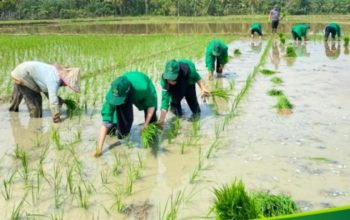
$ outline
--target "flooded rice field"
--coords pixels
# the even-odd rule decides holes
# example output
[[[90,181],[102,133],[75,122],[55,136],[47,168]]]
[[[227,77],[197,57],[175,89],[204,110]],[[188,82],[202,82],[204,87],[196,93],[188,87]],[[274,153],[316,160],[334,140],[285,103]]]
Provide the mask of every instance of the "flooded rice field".
[[[168,138],[175,119],[169,116],[165,131],[151,149],[144,149],[139,142],[144,113],[135,110],[135,119],[131,135],[123,141],[109,136],[103,156],[97,159],[91,156],[96,146],[100,123],[99,106],[82,115],[67,119],[62,124],[52,124],[49,110],[45,104],[44,118],[31,120],[23,102],[18,113],[8,113],[6,102],[0,105],[1,126],[0,131],[0,152],[1,192],[0,205],[1,209],[0,218],[5,219],[16,215],[36,219],[72,219],[76,218],[91,219],[165,219],[173,212],[177,212],[177,219],[192,219],[206,217],[213,201],[213,188],[230,183],[235,179],[242,179],[249,190],[289,194],[299,205],[302,211],[345,205],[350,201],[350,151],[348,147],[350,140],[350,75],[347,71],[350,67],[348,51],[341,45],[326,45],[321,41],[311,42],[296,47],[298,58],[285,58],[285,48],[275,41],[270,45],[265,41],[236,40],[230,44],[229,53],[232,57],[225,68],[223,76],[207,83],[211,88],[218,87],[229,89],[235,94],[228,102],[217,100],[200,101],[202,113],[199,120],[192,119],[188,108],[184,104],[185,116],[179,120],[180,128],[175,138]],[[244,88],[256,65],[261,61],[265,48],[268,48],[264,68],[278,71],[273,76],[267,76],[257,73],[251,83],[250,89],[236,107],[233,115],[227,119],[239,94]],[[294,107],[290,115],[280,115],[274,107],[277,97],[268,96],[267,92],[272,88],[281,89]],[[206,77],[206,70],[203,58],[196,62],[197,69]],[[277,85],[270,81],[276,75],[284,81]],[[233,52],[238,47],[243,55],[234,56]]]

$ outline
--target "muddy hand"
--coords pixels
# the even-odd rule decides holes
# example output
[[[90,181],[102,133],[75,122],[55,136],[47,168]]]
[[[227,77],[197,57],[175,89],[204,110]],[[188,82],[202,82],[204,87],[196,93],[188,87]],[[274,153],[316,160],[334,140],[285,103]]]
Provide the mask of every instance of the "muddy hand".
[[[97,150],[92,154],[94,157],[99,157],[103,154],[102,153],[99,149],[95,149]]]

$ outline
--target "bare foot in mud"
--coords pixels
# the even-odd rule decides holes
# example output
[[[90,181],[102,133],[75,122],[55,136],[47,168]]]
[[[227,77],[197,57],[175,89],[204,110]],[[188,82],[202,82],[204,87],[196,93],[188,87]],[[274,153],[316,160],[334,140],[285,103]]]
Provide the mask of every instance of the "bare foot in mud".
[[[283,109],[278,110],[278,113],[282,115],[288,115],[292,114],[292,110],[287,108],[283,108]]]

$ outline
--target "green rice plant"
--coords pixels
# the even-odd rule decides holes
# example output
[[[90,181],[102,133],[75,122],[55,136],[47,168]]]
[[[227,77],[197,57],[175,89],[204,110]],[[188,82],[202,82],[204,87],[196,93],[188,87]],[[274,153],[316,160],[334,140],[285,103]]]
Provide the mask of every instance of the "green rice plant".
[[[331,159],[324,157],[310,157],[307,159],[314,161],[326,163],[330,163],[333,161]]]
[[[138,163],[140,168],[143,168],[143,161],[141,156],[139,152],[137,153]]]
[[[21,159],[21,157],[24,151],[20,149],[18,144],[16,144],[16,148],[15,148],[13,157],[17,159]]]
[[[272,89],[270,90],[266,93],[270,96],[279,96],[283,95],[283,91],[281,90],[276,89]]]
[[[171,144],[172,140],[178,135],[179,131],[181,128],[180,120],[179,117],[174,117],[176,118],[172,120],[170,124],[170,127],[168,135],[168,143]]]
[[[74,188],[73,184],[74,180],[73,175],[73,168],[74,167],[70,166],[66,168],[66,183],[67,181],[66,189],[67,187],[69,191],[72,195],[74,192]]]
[[[223,132],[223,128],[222,124],[218,123],[215,123],[214,131],[215,135],[215,138],[216,140],[220,138],[220,134],[222,130]]]
[[[272,82],[275,84],[279,84],[283,83],[283,80],[279,77],[276,76],[272,78],[271,81]]]
[[[232,95],[229,90],[222,89],[218,88],[219,89],[215,89],[210,92],[210,94],[213,99],[218,98],[220,98],[226,101],[226,102],[229,101],[230,96]]]
[[[282,95],[281,94],[278,98],[278,101],[276,105],[275,106],[278,110],[287,109],[292,109],[293,107],[293,106],[289,101],[286,96]]]
[[[22,151],[20,158],[22,166],[22,171],[21,173],[24,180],[27,185],[29,178],[28,162],[27,155],[25,151]]]
[[[26,193],[20,202],[19,202],[17,206],[13,208],[11,214],[10,219],[13,220],[17,220],[21,219],[21,215],[24,202],[27,196],[27,195]]]
[[[54,173],[53,179],[54,195],[54,200],[55,208],[59,208],[59,207],[61,203],[61,198],[60,187],[62,179],[62,174],[60,172],[59,167],[58,165],[54,165],[53,169]]]
[[[54,144],[55,148],[58,150],[62,150],[63,148],[63,146],[60,139],[59,129],[57,128],[52,128],[51,135],[51,139]]]
[[[109,171],[107,170],[101,170],[100,175],[102,184],[104,184],[104,185],[109,183]]]
[[[350,39],[347,35],[345,38],[344,36],[344,46],[347,47],[349,46],[349,43]]]
[[[157,125],[153,123],[152,123],[147,126],[147,127],[143,129],[141,136],[141,138],[142,144],[144,148],[149,148],[153,141],[155,141],[158,136],[158,135],[160,131]]]
[[[242,54],[240,50],[239,49],[235,49],[234,51],[234,55],[237,56],[241,55]]]
[[[207,152],[206,157],[208,159],[211,157],[213,150],[219,147],[220,141],[219,143],[218,139],[215,139],[214,141],[210,146]]]
[[[284,33],[280,32],[281,33],[278,33],[279,38],[283,38],[284,37]]]
[[[185,200],[185,196],[183,191],[179,191],[174,198],[173,193],[170,197],[170,200],[168,199],[165,205],[163,212],[159,211],[159,215],[158,219],[161,220],[173,220],[177,219],[179,209],[181,205]],[[169,204],[169,209],[168,207]]]
[[[6,201],[10,199],[11,197],[12,191],[12,187],[13,179],[16,173],[16,171],[11,174],[11,175],[8,179],[4,179],[3,182],[3,189],[1,191],[2,195]]]
[[[195,117],[192,122],[191,136],[194,137],[198,137],[199,135],[199,131],[201,126],[200,122],[200,118],[199,117]]]
[[[216,219],[221,220],[225,220],[229,219],[236,220],[244,220],[253,219],[257,218],[259,213],[257,211],[254,201],[248,194],[245,190],[245,187],[242,181],[235,181],[230,185],[225,185],[220,188],[214,188],[215,200],[211,210],[216,214]]]
[[[181,145],[181,154],[184,154],[185,153],[185,149],[187,145],[186,142],[187,141],[183,141]]]
[[[295,51],[295,48],[293,46],[289,45],[288,47],[287,45],[286,52],[286,56],[289,57],[297,57],[297,55]]]
[[[121,160],[119,156],[120,155],[114,154],[114,162],[112,166],[112,172],[114,176],[118,176],[121,172],[122,168]]]
[[[88,202],[89,194],[87,192],[83,192],[80,186],[78,186],[78,195],[79,203],[80,207],[86,209],[87,211],[88,207]]]
[[[280,43],[284,45],[286,41],[285,37],[280,37]]]
[[[234,89],[235,81],[233,80],[229,80],[229,88],[232,92]]]
[[[203,161],[201,152],[201,148],[199,148],[199,156],[198,163],[190,178],[190,184],[194,184],[197,177],[198,177],[199,173],[202,168],[203,164]]]
[[[134,181],[135,181],[134,174],[130,172],[130,169],[127,175],[127,180],[126,187],[125,191],[128,196],[130,196],[132,194]]]
[[[63,213],[57,214],[58,213],[53,213],[50,215],[50,219],[53,220],[63,220]]]
[[[123,213],[125,209],[125,204],[121,195],[119,194],[121,193],[117,193],[115,197],[115,201],[112,206],[113,207],[115,207],[118,213]]]
[[[271,217],[283,215],[293,214],[297,212],[298,212],[299,209],[297,205],[292,199],[290,196],[282,195],[274,195],[267,193],[263,192],[259,192],[252,195],[255,205],[257,209],[260,214],[261,215],[266,218]]]
[[[272,70],[266,69],[261,69],[260,72],[261,73],[264,75],[272,75],[276,73],[277,72]]]
[[[81,142],[82,138],[81,140],[81,129],[78,129],[76,133],[74,135],[74,139],[72,144],[78,143]]]
[[[82,112],[77,103],[77,102],[71,99],[67,98],[68,99],[64,99],[63,101],[67,108],[67,114],[69,118],[71,118],[76,114],[80,114]]]

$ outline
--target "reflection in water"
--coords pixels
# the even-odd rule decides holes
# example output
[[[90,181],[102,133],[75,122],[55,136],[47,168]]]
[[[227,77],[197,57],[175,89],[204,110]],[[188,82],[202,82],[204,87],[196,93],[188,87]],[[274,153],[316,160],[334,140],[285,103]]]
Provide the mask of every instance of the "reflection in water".
[[[252,51],[256,53],[260,53],[262,49],[262,41],[252,41],[251,43],[251,47]]]
[[[307,50],[307,46],[306,42],[302,42],[304,43],[298,43],[294,44],[294,49],[297,57],[287,57],[286,60],[288,66],[290,66],[294,65],[295,62],[298,57],[310,57],[310,53]]]
[[[278,41],[274,41],[272,45],[272,49],[271,49],[272,51],[270,55],[271,61],[271,62],[274,66],[276,70],[278,70],[280,62],[281,57],[280,54],[281,54],[280,51],[278,44]]]
[[[349,55],[349,46],[345,46],[344,49],[344,53],[345,55]]]
[[[340,47],[340,42],[339,40],[336,44],[336,41],[333,41],[329,42],[325,41],[324,43],[325,53],[328,58],[333,59],[337,59],[340,55],[341,52]]]

